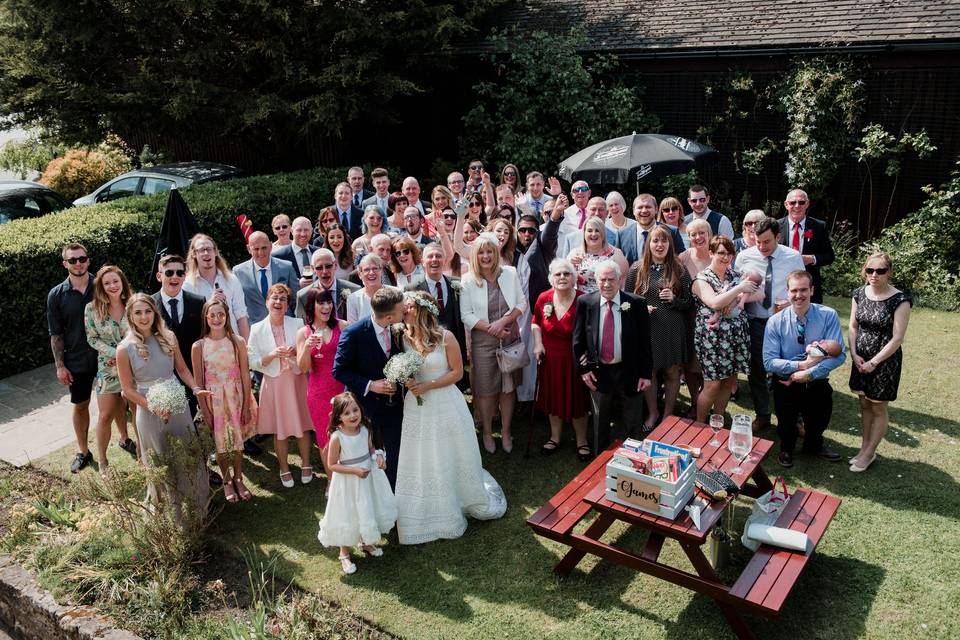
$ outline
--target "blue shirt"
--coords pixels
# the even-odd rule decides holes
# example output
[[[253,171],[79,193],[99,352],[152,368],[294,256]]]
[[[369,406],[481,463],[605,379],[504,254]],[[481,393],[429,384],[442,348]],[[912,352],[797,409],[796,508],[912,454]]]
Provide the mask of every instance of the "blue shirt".
[[[846,357],[846,349],[837,312],[831,308],[823,305],[812,303],[807,311],[804,324],[803,341],[798,340],[798,318],[792,306],[785,309],[769,318],[766,324],[762,351],[764,367],[769,372],[785,379],[798,370],[800,361],[806,358],[805,346],[820,340],[835,340],[840,343],[842,350],[839,356],[825,358],[812,368],[808,369],[811,379],[826,379],[831,371],[842,364]]]

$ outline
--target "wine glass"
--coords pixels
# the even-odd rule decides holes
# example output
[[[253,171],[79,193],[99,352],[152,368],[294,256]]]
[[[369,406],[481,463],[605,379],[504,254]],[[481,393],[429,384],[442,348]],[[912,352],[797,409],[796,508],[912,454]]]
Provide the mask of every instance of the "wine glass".
[[[707,443],[711,446],[718,447],[722,444],[717,437],[720,431],[724,426],[724,417],[720,414],[712,414],[709,418],[709,425],[713,433],[713,438]]]
[[[737,460],[737,465],[729,471],[731,475],[742,473],[743,469],[740,465],[750,452],[752,448],[752,434],[749,428],[745,431],[741,425],[733,425],[728,440],[728,448],[731,453]]]

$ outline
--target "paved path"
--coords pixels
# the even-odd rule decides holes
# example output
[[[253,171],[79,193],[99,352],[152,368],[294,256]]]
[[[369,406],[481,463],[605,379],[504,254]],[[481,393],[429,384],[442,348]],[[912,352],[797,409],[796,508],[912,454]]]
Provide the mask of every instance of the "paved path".
[[[0,380],[0,459],[19,467],[75,442],[71,419],[72,409],[67,388],[58,383],[53,363],[33,370]],[[90,442],[93,447],[97,410],[95,395],[90,403],[91,415]]]

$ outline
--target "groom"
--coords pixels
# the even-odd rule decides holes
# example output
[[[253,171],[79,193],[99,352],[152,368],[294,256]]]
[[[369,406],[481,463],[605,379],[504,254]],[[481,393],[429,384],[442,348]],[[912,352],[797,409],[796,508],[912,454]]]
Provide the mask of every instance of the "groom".
[[[383,377],[383,369],[391,355],[402,352],[402,346],[391,330],[391,325],[402,321],[404,308],[404,298],[401,290],[391,287],[383,287],[376,292],[371,300],[372,316],[355,322],[344,330],[339,341],[332,371],[334,377],[359,398],[364,412],[371,422],[374,444],[385,449],[387,466],[386,473],[392,487],[395,486],[403,415],[402,399],[404,394]]]

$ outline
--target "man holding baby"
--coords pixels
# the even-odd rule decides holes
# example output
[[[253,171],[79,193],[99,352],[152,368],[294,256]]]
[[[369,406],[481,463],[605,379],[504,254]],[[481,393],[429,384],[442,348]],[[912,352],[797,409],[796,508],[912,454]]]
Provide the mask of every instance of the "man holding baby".
[[[786,280],[789,306],[776,313],[766,322],[762,351],[764,368],[774,376],[773,391],[781,449],[778,460],[783,467],[792,467],[794,451],[798,437],[797,416],[802,411],[806,427],[802,453],[814,455],[832,462],[840,461],[841,456],[823,445],[823,433],[830,421],[833,407],[832,390],[828,380],[829,373],[845,362],[846,354],[839,318],[836,311],[823,305],[812,303],[813,288],[811,274],[802,268],[788,274]]]

